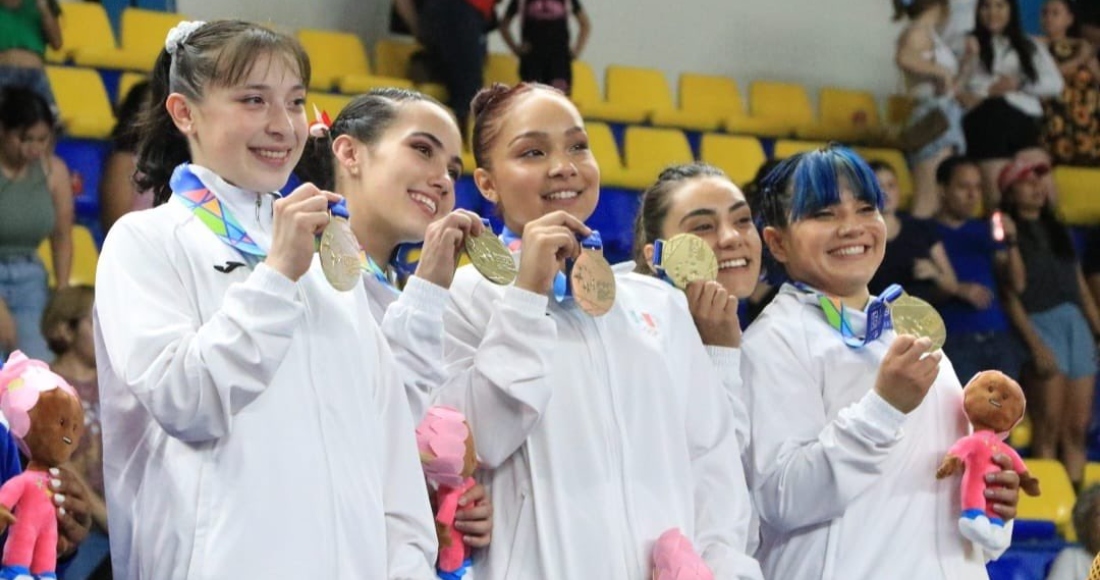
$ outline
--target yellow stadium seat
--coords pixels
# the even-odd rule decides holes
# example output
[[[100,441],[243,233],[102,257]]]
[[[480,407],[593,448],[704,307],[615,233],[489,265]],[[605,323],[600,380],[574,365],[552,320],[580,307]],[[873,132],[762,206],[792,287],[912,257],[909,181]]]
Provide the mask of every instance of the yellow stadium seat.
[[[648,120],[659,126],[667,126],[702,131],[715,130],[718,126],[719,119],[706,112],[696,112],[683,107],[678,108],[673,101],[672,94],[664,72],[656,69],[616,66],[612,66],[607,69],[608,102],[616,107],[643,115],[643,120]]]
[[[1086,465],[1083,478],[1083,486],[1086,488],[1095,485],[1100,484],[1100,463],[1095,462],[1091,462]]]
[[[306,98],[306,106],[307,118],[311,124],[314,120],[314,105],[321,111],[328,114],[331,120],[335,120],[338,114],[353,100],[352,96],[327,93],[309,92]]]
[[[132,61],[131,65],[122,67],[145,71],[151,71],[159,54],[163,50],[167,34],[177,24],[186,18],[182,14],[134,8],[126,8],[122,14],[120,47]],[[80,54],[73,56],[82,62]]]
[[[74,225],[72,231],[72,243],[73,247],[72,262],[69,279],[69,285],[94,285],[96,269],[98,260],[98,250],[90,231],[85,227],[78,225]],[[52,287],[56,286],[56,275],[53,265],[51,244],[48,237],[38,248],[38,254],[49,276],[49,285]]]
[[[796,135],[800,138],[814,140],[834,140],[849,143],[864,142],[881,135],[881,124],[874,95],[868,92],[849,90],[831,87],[821,89],[819,97],[820,111],[820,123],[796,130]]]
[[[588,64],[578,60],[574,60],[572,65],[573,79],[571,90],[571,98],[585,118],[620,123],[641,123],[646,117],[646,111],[621,107],[602,98],[594,72]]]
[[[67,133],[71,136],[81,138],[102,139],[108,137],[115,123],[111,105],[99,74],[94,69],[54,66],[46,66],[46,73],[59,108],[61,119]]]
[[[62,13],[59,21],[64,45],[60,51],[48,51],[47,58],[52,62],[65,62],[71,60],[79,66],[112,69],[141,69],[151,65],[134,52],[119,49],[106,12],[101,3],[93,2],[67,2],[62,5]]]
[[[1059,166],[1054,169],[1054,176],[1058,193],[1058,206],[1067,223],[1074,225],[1087,225],[1100,223],[1100,170],[1088,168]]]
[[[752,117],[772,120],[777,123],[781,122],[793,132],[814,126],[816,122],[808,94],[803,86],[797,84],[766,81],[754,81],[750,86],[750,111]]]
[[[1056,460],[1026,459],[1025,462],[1031,475],[1039,479],[1042,494],[1038,497],[1032,497],[1020,492],[1017,517],[1021,519],[1052,521],[1064,537],[1072,536],[1072,511],[1076,498],[1071,482],[1063,466]]]
[[[914,189],[912,176],[910,172],[905,158],[902,152],[896,149],[856,147],[855,151],[868,162],[877,160],[887,163],[893,168],[897,178],[900,191],[899,208],[907,209],[911,201]]]
[[[500,83],[510,86],[520,83],[519,68],[519,63],[517,58],[511,54],[503,53],[490,53],[486,59],[483,70],[483,85],[490,86],[494,83]]]
[[[891,95],[887,101],[885,121],[887,125],[899,127],[904,126],[908,121],[914,108],[915,104],[912,98],[907,95]]]
[[[413,88],[413,84],[407,79],[377,76],[372,74],[365,49],[359,37],[350,33],[319,30],[301,29],[297,36],[309,56],[312,70],[310,85],[311,89],[327,91],[335,88],[345,94],[356,94],[383,87]]]
[[[679,84],[679,110],[692,115],[693,122],[705,123],[708,131],[721,127],[732,133],[762,136],[772,136],[788,134],[791,130],[778,124],[750,117],[745,113],[739,89],[735,81],[726,77],[688,73],[680,75]],[[665,112],[658,110],[653,117],[654,124],[678,126],[675,122],[666,122]]]
[[[671,165],[695,161],[686,137],[680,130],[635,126],[628,126],[624,138],[624,173],[623,186],[632,189],[644,190],[654,182],[662,170]]]
[[[422,93],[429,96],[446,105],[449,99],[449,93],[447,89],[444,85],[436,83],[424,83],[422,84],[418,84],[415,88]]]
[[[408,78],[408,67],[411,56],[422,47],[414,43],[396,39],[383,39],[376,42],[374,49],[374,69],[378,75],[399,78]]]
[[[725,171],[732,181],[740,186],[751,182],[759,168],[766,160],[763,150],[759,141],[753,137],[713,134],[705,134],[702,138],[700,148],[700,158],[704,161],[716,166]]]
[[[788,140],[780,140],[775,143],[773,158],[778,159],[784,159],[793,155],[822,148],[829,145],[825,142],[798,141]]]
[[[1030,446],[1032,438],[1032,425],[1029,417],[1025,414],[1024,419],[1015,427],[1011,430],[1008,441],[1010,445],[1015,448],[1026,448]]]
[[[598,163],[600,168],[602,184],[613,187],[626,187],[625,176],[622,159],[610,128],[606,124],[599,122],[587,122],[585,127],[589,140],[589,147]]]
[[[122,103],[134,86],[143,81],[148,80],[148,76],[140,73],[126,72],[121,75],[119,79],[119,83],[117,95],[117,103]]]

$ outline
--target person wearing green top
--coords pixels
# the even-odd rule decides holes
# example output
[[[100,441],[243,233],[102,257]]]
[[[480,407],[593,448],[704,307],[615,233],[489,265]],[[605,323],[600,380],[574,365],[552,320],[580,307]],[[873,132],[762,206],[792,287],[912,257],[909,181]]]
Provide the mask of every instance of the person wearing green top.
[[[58,18],[61,12],[57,0],[0,0],[0,88],[8,86],[23,86],[38,92],[56,110],[55,101],[44,71],[46,45],[58,51],[62,46],[62,36]]]

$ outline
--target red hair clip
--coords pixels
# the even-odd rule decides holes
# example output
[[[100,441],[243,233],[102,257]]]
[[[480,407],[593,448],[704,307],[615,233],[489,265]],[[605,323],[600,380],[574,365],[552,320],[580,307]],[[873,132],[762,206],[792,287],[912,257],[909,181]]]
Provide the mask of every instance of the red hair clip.
[[[315,121],[309,127],[309,134],[313,137],[318,138],[322,138],[328,135],[331,128],[332,122],[327,112],[322,112],[314,103]]]

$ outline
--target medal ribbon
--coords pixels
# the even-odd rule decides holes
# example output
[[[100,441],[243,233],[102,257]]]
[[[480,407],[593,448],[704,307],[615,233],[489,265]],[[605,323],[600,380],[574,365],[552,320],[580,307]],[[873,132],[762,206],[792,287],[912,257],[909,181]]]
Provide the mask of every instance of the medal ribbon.
[[[816,295],[819,306],[821,307],[830,326],[839,332],[846,345],[852,348],[862,348],[881,337],[882,333],[887,329],[893,328],[888,305],[903,294],[903,290],[900,285],[894,284],[885,289],[878,297],[873,298],[867,309],[867,319],[865,335],[862,339],[858,338],[852,329],[847,313],[847,309],[837,301],[803,283],[795,282],[794,286],[804,292]]]
[[[569,276],[573,265],[573,260],[566,260],[566,272],[559,271],[555,276],[552,287],[555,299],[560,303],[572,299],[572,290]],[[519,251],[522,247],[522,239],[505,226],[502,231],[501,238],[510,251]],[[603,250],[602,237],[597,230],[592,230],[592,234],[584,238],[578,238],[583,249]]]
[[[663,266],[663,253],[665,244],[665,240],[657,239],[654,244],[653,266],[656,271],[658,278],[673,286],[676,286],[674,281],[668,276]]]
[[[170,179],[170,187],[173,193],[173,198],[184,205],[201,222],[224,243],[236,249],[246,261],[253,268],[266,257],[265,253],[247,233],[235,217],[191,170],[189,164],[185,163],[176,167]]]

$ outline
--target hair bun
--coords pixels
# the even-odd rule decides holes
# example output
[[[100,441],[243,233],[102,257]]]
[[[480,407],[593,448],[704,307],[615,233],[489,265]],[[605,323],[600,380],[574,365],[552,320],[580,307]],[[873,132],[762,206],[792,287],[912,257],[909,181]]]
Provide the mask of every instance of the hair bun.
[[[471,103],[471,111],[473,115],[477,116],[481,115],[484,111],[492,107],[494,103],[510,91],[512,88],[502,83],[496,82],[489,87],[481,89],[475,96]]]

